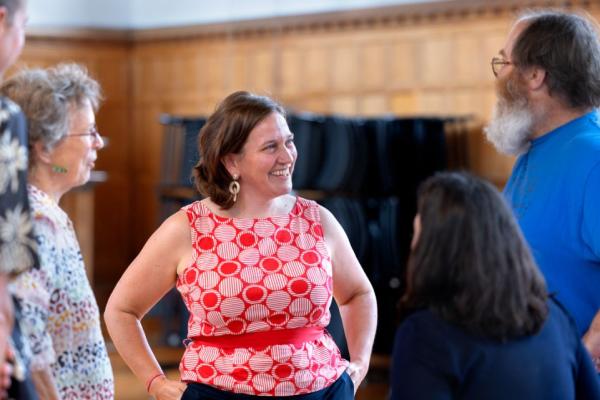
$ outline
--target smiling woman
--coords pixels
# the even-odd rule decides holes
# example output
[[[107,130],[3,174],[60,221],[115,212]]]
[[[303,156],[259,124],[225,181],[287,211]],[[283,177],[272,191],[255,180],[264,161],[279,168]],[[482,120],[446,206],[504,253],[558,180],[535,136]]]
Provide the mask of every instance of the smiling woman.
[[[34,231],[40,259],[40,266],[22,274],[12,283],[11,290],[22,308],[22,331],[33,353],[30,361],[34,383],[41,398],[54,399],[81,399],[85,398],[110,399],[114,397],[112,372],[100,326],[98,307],[88,280],[73,225],[58,203],[64,193],[87,182],[98,152],[104,145],[95,128],[95,115],[100,99],[100,89],[98,83],[89,77],[84,69],[76,65],[62,65],[48,70],[26,70],[19,73],[2,85],[0,92],[18,104],[28,120],[30,156],[28,193],[34,218]]]
[[[325,399],[351,399],[367,371],[376,326],[376,308],[373,290],[354,254],[344,232],[331,213],[312,201],[291,195],[293,170],[297,153],[282,107],[270,98],[237,91],[223,100],[199,132],[200,161],[194,168],[196,186],[207,198],[185,207],[170,217],[154,234],[118,283],[108,302],[105,317],[109,332],[118,352],[156,399],[240,399],[264,398]],[[139,324],[146,312],[173,286],[177,287],[191,315],[188,325],[187,347],[180,365],[181,382],[166,379],[149,348]],[[325,329],[331,318],[329,307],[334,296],[339,305],[346,333],[351,360],[343,359],[333,339]]]

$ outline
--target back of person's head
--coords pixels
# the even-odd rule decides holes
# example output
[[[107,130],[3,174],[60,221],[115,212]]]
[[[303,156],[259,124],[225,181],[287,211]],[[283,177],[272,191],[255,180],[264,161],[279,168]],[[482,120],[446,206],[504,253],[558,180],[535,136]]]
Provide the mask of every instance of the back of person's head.
[[[24,2],[25,0],[0,0],[0,8],[3,7],[6,9],[6,23],[11,24],[13,20],[15,14],[17,10],[21,9],[22,6],[23,8]]]
[[[223,158],[228,154],[239,154],[242,150],[251,131],[268,116],[273,113],[285,114],[284,109],[272,99],[243,91],[239,91],[231,94],[219,104],[213,114],[209,117],[199,133],[199,150],[200,158],[198,163],[193,169],[194,182],[199,192],[208,197],[223,209],[230,209],[234,203],[228,188],[233,178],[223,164]]]
[[[0,88],[0,94],[9,98],[20,106],[28,121],[29,143],[41,142],[46,150],[52,149],[62,138],[68,134],[71,112],[83,106],[87,100],[96,112],[101,100],[101,93],[99,84],[89,76],[85,68],[76,64],[61,64],[55,67],[46,69],[26,69],[19,72],[2,84]]]
[[[526,25],[517,39],[512,50],[511,57],[517,68],[540,67],[546,71],[546,82],[551,95],[556,95],[569,107],[575,109],[582,109],[600,106],[600,44],[598,28],[592,20],[581,15],[556,11],[534,11],[523,14],[518,20]]]
[[[25,28],[27,17],[25,9],[25,0],[0,0],[0,40],[0,69],[0,78],[4,75],[8,68],[16,61],[22,50],[25,40]]]
[[[459,326],[473,334],[496,339],[504,339],[535,333],[540,329],[547,315],[547,294],[544,281],[534,262],[515,220],[500,194],[491,184],[465,173],[440,173],[421,184],[418,197],[418,213],[421,225],[421,231],[410,257],[407,269],[407,290],[401,302],[404,309],[427,308],[444,320]]]

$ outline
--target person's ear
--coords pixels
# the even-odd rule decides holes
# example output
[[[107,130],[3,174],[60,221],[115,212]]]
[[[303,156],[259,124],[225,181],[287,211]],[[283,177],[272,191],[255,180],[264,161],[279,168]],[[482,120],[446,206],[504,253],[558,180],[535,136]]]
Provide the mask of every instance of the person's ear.
[[[33,143],[32,150],[32,156],[36,159],[48,164],[51,164],[51,157],[52,151],[47,149],[46,148],[41,141],[36,141],[38,142]]]
[[[6,6],[0,6],[0,35],[4,34],[5,28],[7,27],[8,13]]]
[[[523,74],[525,79],[527,83],[528,88],[532,91],[536,91],[542,88],[545,84],[546,72],[543,68],[537,67],[529,67]]]
[[[239,166],[238,168],[239,162],[239,156],[240,155],[231,153],[226,155],[222,158],[222,163],[227,170],[231,176],[238,176],[240,175]]]

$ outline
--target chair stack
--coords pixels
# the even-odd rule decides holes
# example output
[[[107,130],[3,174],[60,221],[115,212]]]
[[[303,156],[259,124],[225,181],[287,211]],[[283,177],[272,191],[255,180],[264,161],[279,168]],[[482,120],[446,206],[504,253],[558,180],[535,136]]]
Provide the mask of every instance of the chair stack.
[[[436,172],[447,168],[446,120],[439,118],[388,118],[367,119],[303,114],[292,114],[289,118],[290,129],[294,133],[298,156],[293,178],[295,190],[301,195],[314,197],[334,214],[344,229],[357,256],[374,287],[378,298],[379,324],[375,345],[375,352],[390,353],[395,329],[396,304],[404,289],[404,273],[412,235],[412,222],[416,209],[416,190],[422,181]]]

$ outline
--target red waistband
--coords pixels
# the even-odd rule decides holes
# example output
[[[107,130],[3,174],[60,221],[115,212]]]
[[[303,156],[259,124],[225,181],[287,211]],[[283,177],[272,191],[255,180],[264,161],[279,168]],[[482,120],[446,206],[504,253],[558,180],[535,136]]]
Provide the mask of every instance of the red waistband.
[[[292,344],[298,347],[301,344],[318,339],[325,333],[323,327],[307,327],[301,328],[276,330],[261,332],[256,332],[237,335],[207,336],[199,336],[189,338],[189,344],[194,345],[206,345],[224,348],[262,347],[285,344]]]

